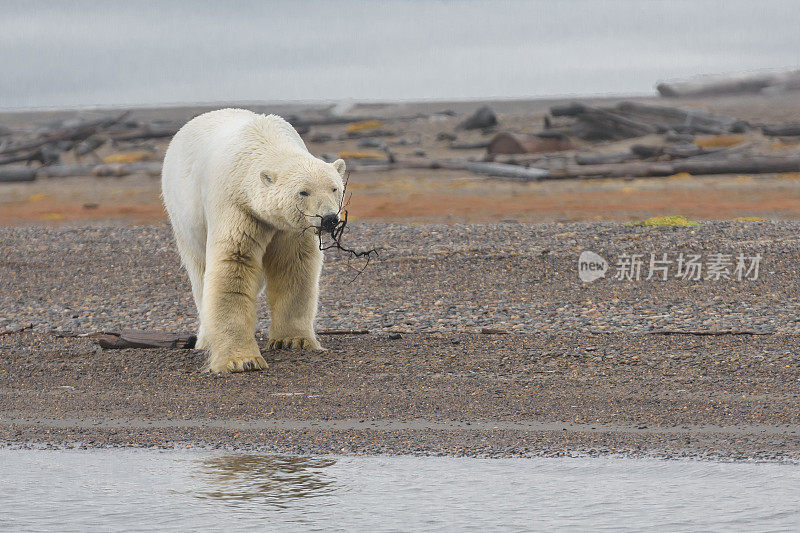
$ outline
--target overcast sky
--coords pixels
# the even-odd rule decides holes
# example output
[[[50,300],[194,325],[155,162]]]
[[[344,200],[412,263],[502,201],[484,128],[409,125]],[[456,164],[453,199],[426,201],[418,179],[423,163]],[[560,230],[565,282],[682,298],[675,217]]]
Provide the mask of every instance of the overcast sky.
[[[800,10],[796,1],[709,0],[663,1],[625,0],[575,0],[515,2],[439,1],[428,0],[304,2],[82,1],[4,2],[0,19],[1,107],[76,106],[231,101],[442,99],[587,94],[638,94],[652,92],[657,80],[698,74],[800,66]]]

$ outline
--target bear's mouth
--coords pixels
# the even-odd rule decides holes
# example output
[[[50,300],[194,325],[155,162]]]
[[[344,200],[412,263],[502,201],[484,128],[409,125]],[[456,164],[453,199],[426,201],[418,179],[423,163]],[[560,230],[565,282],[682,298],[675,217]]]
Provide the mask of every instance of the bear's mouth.
[[[344,209],[344,216],[340,219],[337,214],[335,220],[331,218],[315,215],[315,217],[320,219],[320,224],[314,227],[320,242],[320,250],[335,248],[353,253],[356,253],[342,246],[341,239],[347,226],[348,218],[348,212]],[[332,242],[328,244],[323,243],[323,236],[330,235]]]
[[[335,238],[339,237],[343,231],[346,222],[344,222],[338,218],[338,214],[332,218],[324,217],[320,215],[310,215],[299,211],[305,219],[316,219],[315,222],[310,225],[305,227],[301,232],[301,235],[307,231],[312,230],[316,235],[320,236],[330,235]]]
[[[377,257],[378,253],[375,248],[359,251],[348,247],[343,244],[342,240],[348,221],[348,211],[345,209],[342,217],[338,218],[335,223],[324,223],[325,218],[319,215],[315,215],[314,218],[320,218],[320,224],[307,227],[306,230],[314,228],[319,244],[319,250],[323,252],[330,249],[335,249],[350,255],[350,257],[357,258],[366,258],[366,262],[360,269],[353,267],[348,263],[348,267],[358,272],[351,282],[355,280],[367,267],[371,259],[373,254]],[[330,240],[329,242],[324,238],[330,234]]]
[[[313,224],[305,228],[302,233],[310,229],[314,229],[318,239],[320,251],[335,249],[350,255],[347,262],[347,267],[357,272],[351,283],[364,271],[369,264],[373,253],[377,258],[378,254],[376,248],[360,251],[344,246],[342,240],[348,221],[348,212],[346,208],[349,203],[349,199],[345,202],[349,177],[349,172],[345,179],[342,194],[339,205],[339,211],[334,215],[327,217],[316,215],[311,216],[304,213],[297,207],[298,211],[305,217],[319,220],[319,224]],[[366,258],[365,264],[359,269],[350,265],[350,258]],[[328,242],[324,239],[325,235],[330,235],[332,241]]]
[[[336,215],[332,215],[321,217],[319,226],[317,228],[318,233],[329,233],[333,235],[337,230],[341,222],[339,218],[337,213]]]

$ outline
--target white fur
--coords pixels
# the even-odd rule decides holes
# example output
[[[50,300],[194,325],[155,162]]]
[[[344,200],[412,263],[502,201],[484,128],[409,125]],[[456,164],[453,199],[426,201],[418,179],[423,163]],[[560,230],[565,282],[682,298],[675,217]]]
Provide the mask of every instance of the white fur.
[[[188,272],[200,319],[197,348],[209,349],[209,368],[217,373],[267,368],[255,340],[256,299],[265,286],[271,311],[270,347],[322,349],[313,331],[318,297],[318,286],[323,257],[314,231],[306,228],[319,224],[319,216],[338,213],[341,205],[345,164],[339,159],[331,165],[312,156],[295,130],[283,119],[274,115],[265,116],[239,109],[223,109],[198,116],[182,127],[172,140],[165,155],[162,174],[162,194],[172,225],[182,261]]]

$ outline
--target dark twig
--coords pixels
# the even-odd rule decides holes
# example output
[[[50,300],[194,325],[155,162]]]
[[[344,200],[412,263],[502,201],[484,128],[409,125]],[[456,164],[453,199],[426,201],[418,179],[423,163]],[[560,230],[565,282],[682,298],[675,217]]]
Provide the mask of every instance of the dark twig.
[[[370,333],[369,330],[318,330],[316,333],[319,335],[365,335]]]
[[[769,335],[773,333],[771,332],[746,330],[652,330],[647,332],[648,334],[669,335],[689,335],[704,336],[727,335]]]
[[[351,283],[361,275],[370,263],[372,255],[378,256],[377,250],[373,248],[368,250],[360,251],[344,246],[342,240],[348,221],[348,211],[345,209],[349,202],[352,195],[347,196],[347,187],[349,180],[349,172],[345,179],[342,194],[339,205],[339,210],[338,214],[343,214],[335,226],[330,229],[322,227],[322,215],[309,215],[302,212],[299,207],[297,208],[300,213],[309,218],[316,218],[320,219],[320,224],[306,227],[301,234],[310,229],[315,229],[319,242],[319,250],[324,251],[331,249],[335,249],[350,254],[346,266],[356,272],[356,276],[348,283]],[[366,258],[366,262],[361,269],[351,266],[350,261],[353,258]],[[324,235],[328,233],[331,235],[331,243],[326,243],[323,239]]]

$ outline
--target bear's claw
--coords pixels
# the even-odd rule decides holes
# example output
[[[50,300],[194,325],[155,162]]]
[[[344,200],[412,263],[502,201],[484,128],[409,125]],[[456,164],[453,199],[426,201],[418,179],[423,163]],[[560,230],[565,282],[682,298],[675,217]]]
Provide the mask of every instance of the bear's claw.
[[[216,373],[230,373],[252,371],[266,370],[268,365],[263,357],[259,355],[252,357],[235,357],[226,359],[219,361],[210,361],[209,370]]]
[[[268,349],[311,349],[320,350],[322,349],[318,342],[312,339],[300,337],[293,338],[269,338]]]

